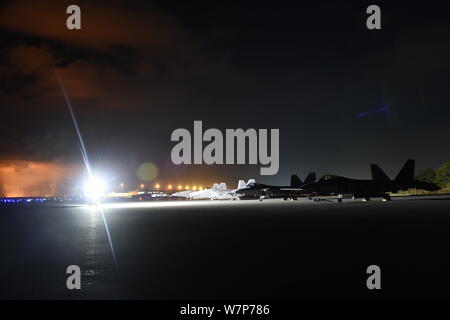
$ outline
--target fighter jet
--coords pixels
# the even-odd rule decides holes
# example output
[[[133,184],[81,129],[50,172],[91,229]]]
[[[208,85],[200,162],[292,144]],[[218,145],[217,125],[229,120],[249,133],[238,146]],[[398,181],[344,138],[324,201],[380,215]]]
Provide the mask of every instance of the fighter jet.
[[[435,191],[441,189],[436,184],[415,180],[414,176],[415,160],[409,159],[402,168],[394,180],[391,180],[381,169],[377,164],[371,164],[372,180],[362,180],[336,176],[326,176],[315,182],[303,185],[302,188],[307,191],[322,194],[333,195],[337,195],[339,199],[348,194],[352,195],[354,199],[361,198],[365,201],[370,200],[370,197],[382,197],[385,202],[391,200],[389,192],[397,192],[400,190],[406,190],[412,188],[422,189],[430,191]]]
[[[371,164],[372,180],[391,185],[392,191],[390,192],[398,192],[399,190],[418,189],[429,191],[436,191],[442,189],[436,184],[422,181],[414,179],[415,165],[415,160],[409,158],[395,179],[391,180],[382,170],[377,164]]]
[[[192,192],[191,190],[187,190],[183,191],[180,191],[173,193],[170,195],[171,197],[182,198],[188,198],[189,196]]]
[[[202,190],[194,191],[183,191],[175,193],[171,196],[179,197],[183,197],[189,200],[194,200],[207,199],[216,200],[235,199],[234,191],[240,188],[245,187],[245,183],[243,180],[239,180],[237,189],[228,189],[225,182],[219,183],[214,183],[212,188]]]
[[[267,198],[281,198],[284,200],[297,200],[297,197],[302,195],[305,193],[302,187],[305,183],[310,183],[316,180],[316,175],[312,172],[308,174],[304,184],[297,175],[291,175],[291,182],[290,186],[276,186],[256,183],[255,179],[250,179],[247,183],[244,188],[240,188],[237,190],[235,190],[235,194],[240,198],[249,198],[259,197],[260,201]]]
[[[205,190],[192,191],[185,195],[188,200],[195,200],[206,199],[210,199],[211,195],[211,193],[215,190],[225,187],[226,189],[226,185],[223,183],[217,184],[219,183],[214,183],[212,187],[213,188],[203,189]]]
[[[191,192],[188,197],[190,200],[209,199],[214,199],[214,197],[216,197],[220,194],[224,193],[232,190],[228,190],[227,187],[226,183],[223,182],[219,184],[214,184],[212,188]]]
[[[224,188],[217,190],[214,191],[211,195],[211,200],[236,200],[237,196],[236,191],[240,189],[245,187],[245,185],[246,185],[244,180],[240,180],[239,179],[238,184],[236,189],[231,189],[231,190],[226,188],[226,184],[224,184]]]

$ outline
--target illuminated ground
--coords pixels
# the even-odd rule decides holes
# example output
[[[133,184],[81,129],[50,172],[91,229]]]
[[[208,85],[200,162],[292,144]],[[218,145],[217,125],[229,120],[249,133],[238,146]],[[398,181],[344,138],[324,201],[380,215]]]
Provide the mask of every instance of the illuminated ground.
[[[353,201],[316,203],[311,201],[283,202],[279,200],[260,201],[181,201],[109,205],[104,208],[116,254],[119,271],[115,269],[101,215],[93,208],[81,206],[29,207],[8,206],[0,208],[0,242],[2,257],[0,264],[0,298],[280,298],[302,298],[433,297],[450,298],[450,261],[448,252],[450,248],[450,197],[421,198],[414,199],[397,199],[389,203],[378,201],[364,203]],[[370,292],[365,288],[366,267],[372,264],[380,265],[382,272],[382,292]],[[82,268],[82,291],[70,291],[66,289],[66,267],[73,263]]]

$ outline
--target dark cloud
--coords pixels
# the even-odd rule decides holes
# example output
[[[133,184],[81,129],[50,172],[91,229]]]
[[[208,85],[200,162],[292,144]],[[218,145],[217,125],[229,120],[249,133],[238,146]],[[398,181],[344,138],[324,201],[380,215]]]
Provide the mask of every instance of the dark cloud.
[[[182,33],[173,17],[162,12],[155,7],[147,8],[150,10],[142,11],[137,8],[133,11],[130,7],[124,8],[118,1],[80,1],[76,3],[81,7],[83,32],[74,32],[66,28],[66,8],[73,2],[67,1],[43,0],[45,1],[22,1],[18,2],[12,1],[7,2],[3,5],[0,16],[0,26],[12,31],[47,39],[66,43],[77,46],[108,50],[106,49],[117,46],[129,46],[134,48],[159,49],[172,46],[176,42],[181,42],[185,41],[186,34]]]

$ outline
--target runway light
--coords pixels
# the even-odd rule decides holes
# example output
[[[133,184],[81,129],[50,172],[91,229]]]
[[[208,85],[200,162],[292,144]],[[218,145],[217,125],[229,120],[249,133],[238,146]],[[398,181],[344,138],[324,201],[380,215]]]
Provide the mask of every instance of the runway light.
[[[193,190],[197,190],[197,188],[194,184],[193,189]]]
[[[187,190],[191,189],[190,188],[188,184],[185,188]]]
[[[155,184],[155,188],[158,189],[160,188],[160,184]]]
[[[142,189],[145,187],[144,184],[141,184],[140,187]]]
[[[177,189],[180,190],[182,189],[182,186],[180,185],[178,185]]]
[[[103,180],[97,177],[91,177],[86,183],[84,188],[84,192],[85,196],[93,200],[99,200],[104,193],[105,189],[105,184]]]
[[[169,184],[168,186],[168,190],[171,190],[172,189],[172,185]]]

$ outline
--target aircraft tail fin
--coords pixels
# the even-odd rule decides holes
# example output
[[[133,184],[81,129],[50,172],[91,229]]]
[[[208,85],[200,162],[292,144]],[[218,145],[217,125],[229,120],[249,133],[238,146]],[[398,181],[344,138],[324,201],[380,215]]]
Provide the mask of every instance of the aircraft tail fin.
[[[219,189],[219,184],[218,183],[214,183],[212,189],[216,190]]]
[[[244,189],[246,186],[246,184],[244,180],[239,180],[238,184],[237,189]]]
[[[371,169],[372,179],[375,181],[386,182],[391,180],[377,164],[371,164]]]
[[[218,190],[227,190],[227,186],[225,182],[221,182],[223,183],[220,183]]]
[[[303,184],[307,184],[312,183],[316,181],[316,176],[315,172],[310,172],[306,178]]]
[[[415,162],[416,161],[412,159],[408,159],[400,171],[395,179],[396,181],[401,182],[408,182],[414,180]]]
[[[291,179],[290,186],[293,187],[300,187],[302,185],[302,181],[301,180],[298,176],[293,174],[292,176],[291,174]]]
[[[247,185],[256,183],[255,179],[249,179],[247,183]]]

